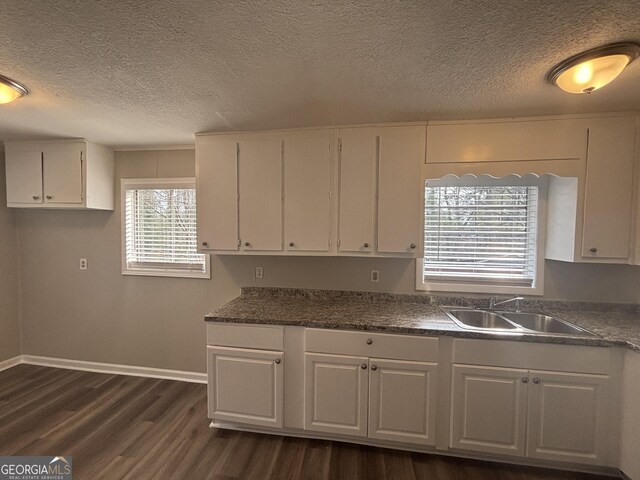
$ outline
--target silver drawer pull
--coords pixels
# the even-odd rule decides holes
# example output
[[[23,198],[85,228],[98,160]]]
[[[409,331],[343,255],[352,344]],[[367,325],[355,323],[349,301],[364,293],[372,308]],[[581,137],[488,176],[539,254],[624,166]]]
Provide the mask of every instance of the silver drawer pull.
[[[367,345],[372,345],[373,341],[372,339],[367,339],[366,342]]]
[[[526,384],[529,383],[529,378],[527,377],[522,377],[521,381]]]
[[[536,377],[536,378],[533,379],[533,383],[535,384],[539,384],[541,383],[541,379]]]

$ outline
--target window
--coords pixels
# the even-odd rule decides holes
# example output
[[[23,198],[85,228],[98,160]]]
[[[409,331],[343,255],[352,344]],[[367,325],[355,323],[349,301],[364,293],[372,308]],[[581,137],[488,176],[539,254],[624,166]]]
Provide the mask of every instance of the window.
[[[543,263],[540,198],[541,181],[533,182],[514,177],[502,179],[446,177],[440,180],[428,181],[425,188],[424,233],[424,248],[420,271],[421,281],[417,288],[433,290],[464,291],[506,293],[542,293],[541,275]]]
[[[210,278],[208,255],[198,254],[196,244],[196,208],[195,179],[122,179],[123,274],[159,276],[190,277]]]

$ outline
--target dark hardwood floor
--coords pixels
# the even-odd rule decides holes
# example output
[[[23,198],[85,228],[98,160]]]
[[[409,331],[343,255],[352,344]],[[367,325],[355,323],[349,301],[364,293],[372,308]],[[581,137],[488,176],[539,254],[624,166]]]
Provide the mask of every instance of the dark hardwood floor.
[[[609,478],[568,472],[449,458],[435,455],[419,454],[326,441],[300,439],[209,429],[206,408],[206,389],[204,385],[153,379],[75,371],[25,365],[20,365],[0,373],[0,455],[73,455],[74,479],[209,479],[220,480],[243,479],[294,479],[481,480],[516,479],[520,480],[593,479]]]

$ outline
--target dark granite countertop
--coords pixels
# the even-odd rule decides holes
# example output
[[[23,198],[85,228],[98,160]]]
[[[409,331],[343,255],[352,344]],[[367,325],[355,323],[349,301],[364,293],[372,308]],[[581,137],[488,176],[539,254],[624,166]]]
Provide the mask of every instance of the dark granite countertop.
[[[489,299],[422,295],[335,291],[268,288],[242,288],[242,295],[205,316],[205,320],[211,322],[285,325],[352,330],[358,330],[427,335],[445,335],[468,338],[503,339],[519,341],[599,346],[622,346],[640,352],[640,315],[637,305],[533,300],[524,300],[523,310],[543,311],[575,324],[597,335],[593,337],[583,337],[512,333],[502,334],[469,330],[460,327],[440,309],[439,305],[464,305],[485,308]]]

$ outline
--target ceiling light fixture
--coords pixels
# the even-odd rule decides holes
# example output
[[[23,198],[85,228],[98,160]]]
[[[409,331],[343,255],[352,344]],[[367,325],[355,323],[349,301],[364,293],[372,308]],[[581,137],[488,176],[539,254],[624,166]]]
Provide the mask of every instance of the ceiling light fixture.
[[[11,102],[19,98],[28,94],[28,89],[21,84],[15,81],[4,76],[0,75],[0,104],[6,104]]]
[[[633,43],[617,43],[599,47],[570,57],[554,67],[547,76],[549,82],[556,85],[566,92],[573,93],[589,93],[606,85],[616,78],[627,66],[640,55],[640,45]]]

